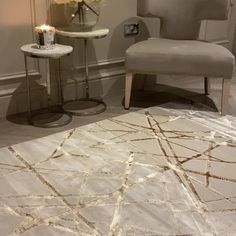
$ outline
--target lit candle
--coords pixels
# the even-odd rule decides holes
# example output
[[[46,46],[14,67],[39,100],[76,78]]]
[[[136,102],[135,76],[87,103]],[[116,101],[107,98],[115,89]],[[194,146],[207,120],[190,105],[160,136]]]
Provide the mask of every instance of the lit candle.
[[[37,44],[39,49],[52,49],[54,45],[55,32],[55,28],[51,26],[47,25],[43,24],[45,25],[37,26],[35,28]]]

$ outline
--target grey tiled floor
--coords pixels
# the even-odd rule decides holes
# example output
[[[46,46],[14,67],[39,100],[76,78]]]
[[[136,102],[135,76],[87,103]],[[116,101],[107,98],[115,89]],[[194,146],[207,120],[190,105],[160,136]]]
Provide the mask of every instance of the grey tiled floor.
[[[202,80],[198,80],[193,78],[193,79],[174,80],[170,83],[162,80],[159,80],[156,88],[149,89],[148,87],[145,91],[138,91],[134,92],[131,104],[132,107],[128,112],[123,109],[122,103],[124,91],[121,91],[120,94],[113,95],[109,95],[103,99],[107,104],[107,110],[103,113],[98,115],[86,117],[73,117],[73,121],[68,125],[61,128],[53,128],[49,129],[33,127],[27,124],[25,114],[9,117],[8,119],[0,118],[0,147],[3,147],[11,145],[46,136],[55,133],[91,123],[119,115],[139,109],[151,106],[163,106],[167,108],[169,107],[173,108],[175,103],[181,103],[185,107],[190,106],[190,100],[211,106],[216,111],[220,108],[221,88],[221,80],[215,79],[212,83],[212,90],[210,96],[207,97],[203,95],[203,85]],[[229,102],[230,104],[229,115],[236,116],[236,77],[234,77],[231,86],[231,92]],[[171,86],[167,85],[171,83]]]

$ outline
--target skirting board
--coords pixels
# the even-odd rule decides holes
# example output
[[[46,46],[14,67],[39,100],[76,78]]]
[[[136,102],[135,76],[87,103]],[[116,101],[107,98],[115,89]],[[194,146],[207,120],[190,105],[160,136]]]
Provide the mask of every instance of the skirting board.
[[[105,96],[109,94],[115,94],[119,91],[124,90],[124,73],[120,71],[119,73],[114,73],[109,75],[107,74],[105,78],[95,79],[90,80],[90,91],[91,97],[99,97],[103,98]],[[27,100],[26,91],[23,91],[20,93],[13,94],[0,97],[0,117],[5,117],[8,115],[22,113],[27,111]],[[84,81],[80,81],[76,82],[71,82],[67,83],[64,87],[64,96],[65,100],[68,100],[76,98],[80,98],[84,97],[85,85]],[[32,107],[34,110],[48,106],[47,105],[47,97],[46,88],[39,86],[41,87],[32,90],[31,99],[32,103]],[[58,100],[57,86],[53,84],[51,89],[52,95],[51,105],[57,104]]]

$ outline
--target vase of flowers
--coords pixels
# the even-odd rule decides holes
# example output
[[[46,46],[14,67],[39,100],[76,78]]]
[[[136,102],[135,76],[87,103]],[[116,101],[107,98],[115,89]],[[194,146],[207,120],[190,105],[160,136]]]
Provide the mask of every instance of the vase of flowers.
[[[65,16],[66,21],[72,31],[87,31],[94,27],[97,23],[99,18],[100,12],[100,4],[103,0],[56,0],[54,1],[58,4],[64,4],[64,8]]]

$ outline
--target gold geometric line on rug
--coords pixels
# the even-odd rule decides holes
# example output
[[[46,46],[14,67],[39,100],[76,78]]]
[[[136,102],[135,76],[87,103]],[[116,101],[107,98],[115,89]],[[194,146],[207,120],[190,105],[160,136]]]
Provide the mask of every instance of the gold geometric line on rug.
[[[220,210],[208,210],[209,213],[227,213],[231,212],[236,213],[236,209],[222,209]],[[233,224],[234,226],[234,223]]]
[[[196,156],[196,157],[201,156],[205,153],[199,153],[199,151],[192,148],[188,147],[185,146],[170,140],[173,137],[168,137],[169,142],[178,146],[185,148],[187,150],[193,151],[197,153]],[[195,131],[184,131],[174,130],[173,132],[185,133],[185,132],[193,134],[194,134],[198,133]],[[115,122],[119,124],[119,125],[123,125],[128,123],[123,121],[122,122],[118,121]],[[134,125],[136,126],[134,127],[144,128],[150,130],[150,128],[143,126]],[[198,140],[205,141],[209,141],[208,139],[206,140],[205,137],[203,138],[198,137]],[[189,136],[194,140],[196,140],[196,135],[192,135],[194,136]],[[207,134],[208,134],[211,132],[209,131],[200,131]],[[172,131],[166,131],[166,130],[162,132],[168,133],[172,133]],[[186,158],[186,161],[182,161],[185,162],[189,160],[190,159]],[[132,139],[130,141],[132,142],[136,140]],[[112,119],[110,120],[114,121],[116,120]],[[133,124],[129,123],[127,124],[131,125]],[[122,141],[125,142],[126,142],[126,140]],[[156,126],[156,124],[152,126]],[[117,143],[121,143],[123,142],[119,142]],[[221,137],[223,136],[218,136]],[[207,149],[206,152],[208,151]],[[103,126],[102,128],[104,128]],[[143,130],[142,131],[143,133]],[[213,157],[212,158],[213,160]]]
[[[34,164],[32,164],[32,167],[35,167],[50,160],[55,157],[53,155],[58,151],[56,150],[60,150],[63,146],[66,141],[72,136],[76,129],[74,129],[70,131],[63,140],[62,142],[53,152],[47,159],[40,162],[38,162]],[[16,169],[17,170],[11,170],[13,171],[9,172],[6,174],[1,175],[1,176],[6,177],[9,175],[17,173],[23,170],[27,169],[27,167],[23,166],[21,166]],[[0,163],[0,166],[2,165],[4,165],[4,163]],[[2,168],[0,167],[1,168],[0,169],[4,169]],[[7,165],[6,163],[5,165]],[[13,164],[12,166],[14,166]]]
[[[191,190],[191,192],[194,197],[194,199],[193,199],[196,204],[197,207],[201,201],[200,202],[200,198],[194,187],[186,174],[183,170],[183,169],[179,162],[178,157],[174,151],[172,147],[168,141],[168,139],[165,135],[164,131],[163,130],[158,123],[151,115],[148,111],[146,112],[145,112],[147,119],[147,121],[149,125],[152,130],[155,137],[166,159],[170,165],[170,167],[173,171],[182,184],[188,189],[190,188]],[[161,144],[161,140],[166,142],[175,159],[174,159],[177,163],[172,163],[162,143]],[[155,128],[154,129],[150,120],[151,119],[155,122],[157,127],[159,128],[159,132],[157,132]],[[181,172],[184,176],[189,186],[186,185],[186,184],[182,179],[178,172]],[[163,135],[162,136],[160,141],[159,136],[160,138],[159,134]],[[199,207],[202,209],[202,206]],[[176,168],[174,168],[175,165]]]
[[[114,139],[120,138],[122,139],[120,140],[122,141],[116,141],[115,144],[126,143],[127,143],[127,140],[121,138],[122,137],[128,135],[126,134],[131,132],[126,132],[126,133],[119,136],[117,136],[113,138],[109,139],[110,141]],[[155,138],[145,138],[141,139],[133,139],[129,140],[131,146],[137,147],[135,146],[137,145],[133,144],[133,141],[140,141],[151,140],[155,140]],[[167,167],[169,166],[162,165],[159,165],[155,164],[155,166],[157,166],[162,169],[164,170],[159,172],[163,173],[171,168]],[[106,145],[107,144],[103,142],[99,142],[93,145],[88,147],[92,148],[97,147],[102,145]],[[97,125],[104,130],[112,133],[113,134],[112,130],[106,128],[98,124]],[[129,185],[131,186],[135,186],[133,185],[139,184],[135,182],[132,184]],[[120,125],[124,125],[122,124],[120,124],[118,120],[116,123]],[[151,178],[147,177],[146,180],[151,180]],[[139,152],[132,151],[132,154],[133,152],[135,154]],[[150,128],[146,127],[144,128],[150,130]],[[139,163],[135,162],[133,163],[136,165]],[[132,132],[130,133],[136,133],[137,131]],[[156,154],[150,153],[151,155],[155,155]],[[148,153],[141,153],[144,154],[150,154]],[[109,120],[112,121],[113,121],[113,119]],[[138,127],[140,127],[139,125]],[[137,125],[136,126],[137,128]],[[141,163],[140,164],[141,166]],[[153,177],[154,179],[154,176]]]
[[[8,175],[12,174],[16,172],[22,171],[22,170],[26,168],[23,166],[19,166],[12,164],[0,163],[0,170],[6,170],[9,172],[6,174],[0,174],[1,177],[4,177]]]
[[[208,158],[210,156],[211,161],[210,159],[210,163],[211,162],[215,161],[213,159],[213,157],[212,159],[210,154],[209,156],[208,154]],[[171,159],[170,154],[169,156],[170,160],[173,159],[175,160],[176,157],[174,155]],[[37,171],[39,171],[43,169],[44,168],[40,169],[42,168],[37,168]],[[178,155],[177,158],[179,158],[177,159],[184,158]],[[153,156],[158,156],[158,154],[154,155],[155,154],[149,154]],[[171,139],[176,137],[168,137],[168,139]],[[201,160],[200,156],[198,159],[197,157],[197,160]],[[74,207],[76,205],[72,204],[70,205]],[[166,132],[167,134],[167,131],[163,130],[165,134]],[[219,160],[219,162],[223,162],[225,161]],[[168,166],[162,166],[162,168],[166,167],[165,168]],[[133,142],[133,139],[129,140],[132,142]],[[136,162],[134,162],[134,164],[139,164]],[[168,167],[168,170],[172,168],[170,167]],[[113,133],[113,131],[109,130],[109,131]],[[189,159],[192,160],[191,156]],[[144,152],[143,154],[148,154]],[[206,141],[210,141],[208,140],[203,140]],[[217,159],[215,156],[214,159]],[[125,135],[127,134],[124,134],[121,136]],[[163,139],[163,141],[167,141],[165,140]],[[208,133],[208,131],[205,132]],[[117,137],[118,136],[114,137],[117,138]],[[178,139],[180,139],[179,136]],[[162,156],[164,155],[159,155]],[[55,155],[54,158],[56,157]],[[52,169],[47,169],[50,170]],[[179,132],[181,132],[180,130]],[[133,133],[135,133],[134,131]],[[191,137],[190,135],[189,137]],[[116,141],[115,143],[117,143]],[[135,151],[134,153],[136,153]],[[205,158],[204,160],[206,160]],[[229,163],[231,163],[230,161]],[[45,170],[47,170],[46,168]],[[210,210],[209,212],[211,212]],[[156,128],[156,125],[155,126]],[[150,131],[150,128],[149,129]],[[86,205],[87,207],[87,204]]]
[[[236,179],[229,178],[225,177],[217,176],[218,175],[209,174],[209,178],[211,178],[224,181],[230,182],[232,183],[236,183]],[[192,173],[198,175],[206,177],[206,173],[198,171],[196,171],[188,169],[183,168],[183,171],[188,173]]]
[[[128,141],[132,142],[147,141],[151,140],[155,140],[155,138],[136,138],[138,139],[133,138],[135,139],[131,139]],[[127,142],[127,140],[123,140],[120,141],[114,142],[118,144],[125,143],[125,141]]]
[[[236,200],[236,196],[234,197],[229,197],[231,198],[227,197],[217,199],[209,200],[205,200],[206,203],[214,202],[223,200],[227,199],[232,201],[234,198]],[[232,202],[236,204],[236,201],[234,202]]]
[[[34,167],[35,167],[49,161],[49,160],[53,159],[55,154],[60,150],[61,150],[67,140],[73,135],[76,130],[76,128],[75,128],[71,130],[62,141],[59,145],[52,153],[48,158],[40,162],[36,162],[38,163],[31,165]]]
[[[12,195],[0,196],[0,199],[18,199],[22,198],[35,199],[46,199],[44,200],[51,199],[56,199],[60,198],[60,196],[54,195],[49,195],[29,194],[24,194],[20,195]],[[74,197],[83,197],[87,196],[92,197],[97,197],[97,196],[101,198],[104,197],[102,198],[110,197],[110,194],[93,194],[95,195],[89,194],[91,195],[85,194],[62,194],[61,196],[65,197],[63,198]]]
[[[128,134],[134,134],[138,131],[137,130],[133,131],[124,131],[122,130],[117,132],[122,132],[124,133],[116,136],[115,133],[118,130],[111,130],[106,128],[102,126],[98,123],[97,122],[97,126],[103,129],[104,131],[109,132],[115,136],[111,138],[110,137],[109,142],[110,142],[114,140],[115,139],[120,139],[124,141],[124,143],[128,141],[122,139],[122,137],[126,136]],[[106,145],[106,143],[101,141],[98,141],[98,142],[89,146],[89,148],[102,148],[99,146],[103,145]],[[122,141],[116,141],[113,143],[122,143]]]
[[[202,158],[201,157],[207,153],[209,153],[210,150],[213,150],[221,146],[219,145],[217,145],[213,147],[208,148],[204,151],[200,153],[200,152],[192,148],[190,148],[172,141],[170,141],[171,144],[175,144],[176,146],[185,147],[186,150],[190,150],[198,153],[190,157],[179,156],[177,157],[185,160],[180,161],[181,164],[185,164],[183,163],[190,161],[194,159],[202,160],[206,160]],[[146,141],[151,140],[156,140],[156,138],[143,138],[138,139],[130,139],[129,141],[132,142]],[[214,161],[215,159],[216,163],[218,161],[224,163],[233,163],[235,162],[230,162],[224,161],[212,156],[210,156],[211,160]],[[124,139],[120,138],[123,140],[115,142],[116,144],[120,144],[125,143],[128,141]],[[170,156],[168,157],[172,158],[176,158],[172,156]],[[149,154],[151,154],[155,155],[153,153],[149,153]],[[125,136],[123,133],[122,137]],[[144,154],[148,154],[148,153],[143,153]],[[180,139],[179,137],[178,139]]]
[[[197,158],[203,155],[204,155],[205,152],[208,152],[208,149],[203,152],[199,153],[199,151],[193,148],[187,147],[178,143],[174,142],[175,141],[170,141],[172,138],[177,139],[174,137],[168,137],[168,139],[170,143],[180,147],[186,148],[184,149],[198,153],[196,154],[196,158]],[[209,141],[208,139],[200,138],[201,137],[196,138],[196,135],[192,135],[194,136],[190,136],[193,140],[208,141]],[[197,132],[195,131],[176,131],[176,130],[173,132],[180,132],[178,133],[184,132],[182,133],[189,132],[187,133],[197,134]],[[117,121],[116,123],[122,125],[127,123],[123,122]],[[212,132],[208,131],[201,131],[199,132],[209,134]],[[164,133],[172,133],[172,131],[169,131],[163,130]],[[144,128],[150,130],[150,128],[142,126],[143,129]],[[186,157],[186,161],[189,161],[187,160],[192,158],[190,156],[190,158]],[[217,137],[221,138],[224,136],[214,136]],[[220,146],[217,142],[216,148],[217,147]],[[131,139],[130,142],[134,141],[136,140]],[[161,137],[158,138],[165,140],[164,141],[166,140]],[[141,127],[141,126],[136,125],[136,127]],[[213,157],[212,157],[212,159],[217,159]],[[127,134],[123,134],[122,137],[123,135],[125,136]],[[210,140],[213,142],[214,142],[214,140]],[[114,119],[111,120],[114,121]],[[130,123],[129,123],[130,125],[132,124]],[[126,140],[123,141],[126,142]],[[104,128],[103,126],[102,128]],[[120,143],[122,143],[121,141]],[[185,162],[184,160],[183,162]],[[153,126],[154,128],[154,125]],[[143,133],[143,130],[142,131]],[[223,163],[223,160],[222,161]]]
[[[31,165],[21,156],[11,147],[9,147],[8,150],[22,163],[26,166],[28,170],[32,172],[40,181],[41,182],[50,189],[53,193],[59,197],[59,201],[60,200],[69,208],[71,212],[76,218],[77,224],[81,220],[98,235],[102,235],[102,233],[97,229],[93,223],[89,221],[82,215],[71,206],[69,202],[65,199],[62,194],[52,186],[40,173],[38,173],[36,169]]]
[[[179,162],[178,157],[172,147],[169,141],[164,132],[164,131],[159,124],[152,116],[148,111],[145,112],[147,119],[147,121],[149,125],[152,130],[155,137],[157,137],[156,139],[163,153],[166,157],[166,159],[168,162],[173,172],[186,189],[189,190],[190,196],[200,214],[205,220],[210,230],[209,232],[214,232],[215,236],[216,234],[215,229],[214,229],[210,223],[209,225],[207,221],[207,217],[205,214],[206,209],[207,211],[205,204],[203,207],[203,204],[195,188],[186,172],[183,169],[180,163]],[[159,138],[160,136],[159,137],[160,133],[163,137],[163,142],[165,141],[170,150],[175,158],[176,163],[172,163],[168,156],[168,155],[166,151]],[[157,132],[155,128],[153,128],[151,121],[151,119],[155,122],[157,127],[159,128],[159,132]]]
[[[68,209],[63,212],[64,213],[59,213],[53,216],[50,216],[42,218],[38,218],[35,214],[37,211],[30,214],[31,213],[26,213],[26,216],[25,221],[21,222],[20,225],[16,226],[14,233],[18,234],[22,234],[36,227],[44,224],[52,226],[55,228],[63,228],[64,231],[76,233],[72,228],[66,227],[62,227],[64,226],[54,222],[52,221],[54,220],[63,217],[63,215],[65,215],[71,211]],[[28,219],[26,218],[31,218],[31,221],[25,222]],[[13,235],[15,236],[15,234]],[[19,206],[18,207],[19,209]],[[58,209],[58,206],[57,207]]]
[[[171,141],[169,141],[173,138],[175,139],[175,137],[169,137],[168,136],[168,140],[170,144],[173,144],[177,146],[185,148],[187,150],[196,152],[197,154],[191,157],[186,157],[186,160],[180,161],[182,164],[191,160],[196,159],[200,159],[200,157],[204,155],[210,151],[211,151],[221,146],[216,142],[213,140],[211,140],[199,138],[197,140],[210,142],[213,144],[215,144],[215,146],[213,146],[200,153],[198,150],[188,147],[185,146],[175,142]],[[207,154],[210,155],[211,161],[216,161],[224,163],[236,163],[236,160],[235,162],[231,161],[225,161],[220,159],[216,157],[211,156],[213,155]],[[229,144],[230,140],[226,140],[227,146],[232,146]],[[164,133],[171,133],[171,131],[169,131],[163,130]],[[193,140],[196,140],[196,136],[188,136],[193,138]],[[221,138],[224,136],[215,136],[215,138],[217,137]],[[210,133],[210,131],[205,131],[205,133]],[[180,158],[184,158],[182,157],[177,157]],[[183,131],[179,131],[177,132],[181,132]],[[181,141],[181,138],[177,138],[180,139]],[[197,133],[195,132],[194,132],[192,133]],[[185,130],[184,132],[186,132]],[[189,132],[191,132],[190,130]],[[201,130],[200,132],[202,132]],[[164,138],[163,140],[165,140]]]
[[[68,154],[75,157],[86,158],[86,159],[90,157],[88,155],[76,154],[71,153],[74,151],[69,151]],[[66,153],[63,153],[53,156],[53,159],[57,159],[63,157],[65,154]]]
[[[195,155],[202,155],[199,152],[199,151],[189,147],[185,147],[185,146],[175,142],[171,141],[170,141],[171,143],[189,150],[198,153]],[[135,141],[152,140],[154,140],[151,138],[148,138],[144,139],[132,139],[128,141],[132,143],[130,144],[133,145],[132,142]],[[124,141],[118,141],[114,143],[127,143],[127,140],[123,139],[122,138],[122,137],[128,135],[126,134],[122,134],[122,135],[118,137],[121,138]],[[104,145],[106,144],[101,142],[96,144],[95,144],[90,147],[97,147],[97,145]],[[136,127],[148,129],[150,132],[150,128],[143,126],[134,125],[136,126]],[[124,127],[126,123],[124,122],[116,121],[116,123],[120,125],[124,125]],[[107,131],[110,131],[112,134],[111,130],[105,128],[106,127],[102,127],[104,126],[100,127]],[[169,133],[172,131],[164,131]],[[147,154],[154,154],[152,153],[144,153]],[[204,131],[207,133],[209,133],[209,131]],[[146,130],[142,130],[143,133]],[[188,158],[189,157],[186,157],[186,161]],[[114,119],[110,120],[113,121],[114,121]],[[114,137],[115,140],[117,137]],[[174,157],[169,157],[172,158],[176,158]],[[194,135],[193,138],[195,138],[196,139]],[[130,125],[132,124],[130,123],[129,123]],[[180,132],[182,131],[177,131]],[[149,135],[149,132],[148,133]],[[154,139],[155,141],[155,138]]]
[[[191,181],[192,177],[190,176],[187,175],[187,173],[192,173],[201,175],[205,177],[206,177],[207,180],[209,180],[209,178],[213,178],[222,180],[231,182],[236,183],[236,180],[234,179],[226,178],[214,175],[211,174],[207,172],[205,173],[195,171],[186,169],[181,166],[182,170],[186,176],[188,176],[189,180],[190,181],[186,181],[191,183]],[[218,148],[218,144],[217,146],[213,146],[214,142],[215,143],[212,139],[209,143],[210,146],[209,147],[206,151],[208,152],[208,157],[211,162],[211,158],[215,158],[211,156],[210,152],[216,148]],[[181,164],[176,155],[177,162],[178,168],[180,164]],[[197,193],[198,200],[203,203],[203,202]],[[193,184],[191,190],[193,189],[196,194],[197,192],[194,187]],[[160,130],[164,133],[165,131],[161,129],[161,127],[157,124],[158,127],[160,127]],[[165,140],[170,143],[169,144],[169,146],[172,142],[168,140]],[[149,114],[154,120],[154,121],[158,123],[155,119]],[[216,192],[214,189],[210,188],[210,190]],[[224,195],[218,192],[217,193],[223,196]],[[187,161],[191,161],[192,158],[191,158]],[[204,209],[206,212],[206,210],[209,211],[208,209]],[[231,210],[234,211],[234,209]],[[186,148],[188,149],[187,146]],[[221,161],[224,162],[226,161]],[[209,163],[208,164],[209,166]]]
[[[105,206],[109,205],[110,207],[110,203],[103,203],[105,199],[106,200],[116,195],[117,191],[114,191],[116,192],[105,194],[75,194],[64,194],[62,195],[65,199],[66,198],[74,197],[79,198],[87,197],[91,198],[95,198],[99,197],[99,199],[95,199],[91,201],[86,203],[86,207],[101,205],[99,206]],[[14,200],[20,199],[29,200],[36,199],[45,200],[60,199],[60,196],[50,195],[34,195],[31,194],[27,195],[18,195],[14,196],[10,195],[8,196],[0,197],[0,200],[4,201],[9,199]],[[14,213],[14,215],[25,217],[28,217],[25,213],[23,214],[16,210],[19,209],[32,208],[32,205],[27,205],[27,203],[25,204],[18,204],[12,208],[12,207],[5,204],[5,209],[6,207],[12,210],[9,211]],[[53,208],[57,208],[66,207],[64,203],[62,201],[61,204],[57,203],[56,204],[48,203],[49,204],[44,203],[43,207],[48,209]],[[85,207],[85,204],[81,203],[71,203],[70,205],[75,208],[82,207],[80,208]],[[37,209],[42,207],[41,203],[37,204],[34,204],[33,207]],[[49,215],[46,219],[52,218],[56,218],[55,216],[51,217]],[[63,215],[66,213],[64,212],[63,213],[56,215],[58,216]],[[129,202],[129,204],[135,203],[133,202]],[[70,212],[70,209],[67,211]]]
[[[4,208],[8,212],[12,215],[18,216],[22,216],[22,214],[12,207],[2,202],[0,202],[0,206]],[[26,216],[26,215],[27,214],[23,215]]]
[[[6,204],[1,202],[2,207],[8,212],[12,215],[14,215],[19,217],[21,217],[19,216],[24,217],[25,220],[34,220],[34,218],[31,214],[27,213],[23,213],[23,214],[18,211],[17,210],[17,209],[10,206]],[[15,232],[9,235],[8,233],[9,236],[15,236],[16,234],[20,234],[25,232],[26,231],[31,229],[36,226],[33,225],[35,224],[29,224],[27,228],[27,226],[19,227],[17,225],[14,231]],[[23,222],[24,224],[24,221]],[[21,223],[22,225],[22,222]]]
[[[113,122],[118,124],[122,124],[124,127],[133,129],[137,131],[138,130],[133,127],[139,128],[148,129],[148,127],[140,125],[138,125],[131,123],[118,120],[117,120],[113,118],[111,119],[107,119]]]
[[[209,142],[209,146],[208,151],[206,154],[207,158],[207,170],[205,176],[206,174],[206,187],[209,187],[210,183],[210,178],[211,174],[210,170],[211,172],[211,152],[214,148],[215,149],[216,146],[213,145],[213,142]]]
[[[208,148],[204,151],[200,153],[199,152],[199,151],[193,149],[172,141],[171,140],[172,137],[168,137],[168,140],[170,144],[174,144],[178,146],[180,146],[186,149],[187,150],[195,151],[197,154],[193,156],[196,160],[200,160],[202,159],[201,156],[205,154],[207,154],[206,156],[211,159],[211,162],[230,163],[235,163],[233,162],[222,160],[216,157],[214,157],[211,155],[210,155],[209,151],[214,150],[219,147],[221,146],[218,142],[211,139],[207,138],[204,136],[195,135],[199,132],[204,133],[206,134],[210,134],[213,132],[209,131],[198,131],[198,132],[194,131],[181,131],[177,130],[179,136],[182,133],[180,132],[184,133],[195,134],[192,136],[193,135],[189,135],[187,136],[192,138],[192,140],[200,140],[202,141],[214,143],[215,146],[213,147]],[[227,146],[233,146],[230,144],[231,140],[230,139],[226,141],[225,140],[222,144],[224,147],[226,142]],[[193,160],[193,158],[191,157],[186,157],[186,160],[182,161],[183,163],[186,162]],[[214,134],[214,138],[226,138],[222,135],[218,135]],[[127,124],[124,122],[117,121],[116,124],[117,122],[120,126],[121,125],[121,123]],[[163,130],[164,133],[171,133],[171,131],[169,131]],[[151,129],[143,126],[141,128]],[[206,173],[205,177],[208,179],[209,179],[206,175],[208,175],[208,173]],[[134,141],[136,140],[131,139],[130,142]],[[159,138],[164,140],[163,138],[159,136]],[[135,126],[140,128],[138,125],[135,125]],[[177,158],[183,158],[178,156]],[[142,153],[145,154],[149,154],[147,153]],[[176,129],[174,132],[176,133]],[[200,202],[202,202],[201,199]],[[131,125],[133,124],[128,124]],[[157,123],[155,126],[156,127]],[[125,139],[124,142],[126,141]]]
[[[230,197],[225,197],[224,194],[223,194],[220,192],[209,186],[209,187],[206,188],[208,189],[214,193],[220,196],[221,197],[223,198],[219,199],[221,200],[225,200],[233,204],[236,204],[236,202],[232,201],[232,197],[228,198]],[[192,181],[193,181],[204,187],[206,187],[202,182],[198,180],[191,176],[189,176]],[[200,200],[204,203],[213,202],[214,200],[208,201],[204,201]],[[220,212],[224,209],[220,209],[218,210],[216,211],[219,212]],[[207,212],[210,212],[209,208],[208,210],[207,208]],[[219,200],[218,198],[217,200],[215,200],[216,201],[220,201]],[[233,198],[235,198],[234,196]]]
[[[20,217],[24,217],[24,220],[19,224],[23,224],[22,226],[18,225],[16,227],[14,230],[14,232],[8,236],[13,236],[24,233],[25,232],[35,227],[42,222],[43,222],[42,219],[35,218],[32,214],[28,213],[22,213],[18,211],[17,210],[17,209],[10,206],[6,204],[1,203],[4,209],[12,215],[14,215]],[[27,219],[28,223],[29,224],[24,225],[24,224]],[[38,222],[36,225],[36,221],[38,221]]]
[[[204,156],[202,155],[206,155],[208,158],[212,158],[211,154],[210,154],[212,150],[216,149],[217,148],[221,146],[219,145],[215,145],[215,147],[211,141],[210,144],[210,145],[207,149],[200,153],[198,152],[199,153],[193,156],[189,159],[187,159],[179,162],[182,164],[183,164],[189,161],[196,159],[199,159],[197,158]]]
[[[121,188],[117,190],[118,194],[115,206],[115,208],[114,212],[110,226],[110,230],[109,231],[108,236],[111,236],[118,235],[118,232],[116,232],[120,221],[120,216],[123,203],[124,199],[124,195],[127,189],[128,189],[128,185],[127,185],[129,177],[133,164],[134,160],[134,156],[132,152],[131,152],[126,162],[123,179],[122,181]]]
[[[138,151],[134,151],[135,154],[139,154],[144,155],[148,154],[149,155],[153,158],[165,157],[164,156],[163,154],[157,154],[145,152]],[[179,159],[190,159],[193,157],[182,156],[178,156]],[[175,159],[175,157],[171,155],[169,155],[167,156],[171,159]],[[207,160],[204,158],[199,158],[196,160]],[[215,160],[215,162],[221,162],[221,160]],[[230,161],[229,163],[231,163]]]

